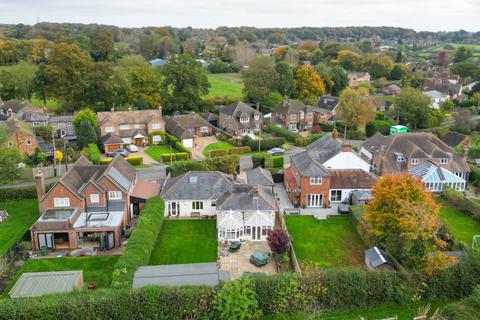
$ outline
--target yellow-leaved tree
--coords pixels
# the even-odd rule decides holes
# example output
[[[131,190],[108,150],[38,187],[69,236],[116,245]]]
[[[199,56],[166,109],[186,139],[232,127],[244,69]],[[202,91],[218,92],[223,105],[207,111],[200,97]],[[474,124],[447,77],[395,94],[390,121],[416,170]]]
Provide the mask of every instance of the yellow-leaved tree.
[[[302,65],[297,68],[295,72],[294,79],[295,87],[297,91],[297,95],[299,99],[307,101],[308,103],[315,104],[320,96],[325,95],[325,86],[321,77],[312,66]]]
[[[366,127],[367,123],[375,119],[375,108],[372,101],[368,96],[368,89],[362,87],[356,88],[348,87],[342,91],[339,98],[339,105],[337,109],[337,115],[349,128],[359,130],[364,132]]]

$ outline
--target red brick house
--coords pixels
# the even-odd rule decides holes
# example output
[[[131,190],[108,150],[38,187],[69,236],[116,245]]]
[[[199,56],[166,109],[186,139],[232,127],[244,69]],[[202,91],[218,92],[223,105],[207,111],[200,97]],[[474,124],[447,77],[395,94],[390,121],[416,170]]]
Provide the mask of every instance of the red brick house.
[[[32,155],[39,146],[35,134],[32,129],[27,123],[14,119],[10,119],[5,123],[4,128],[6,132],[7,139],[6,143],[8,147],[16,147],[21,154],[25,154]],[[2,129],[0,126],[0,130]]]
[[[44,247],[50,250],[70,250],[80,248],[90,248],[106,250],[121,246],[122,233],[129,224],[133,214],[139,212],[139,204],[131,200],[132,193],[137,193],[137,179],[136,170],[127,162],[117,155],[108,165],[94,165],[82,156],[69,171],[46,192],[42,173],[36,175],[40,217],[31,227],[30,231],[33,250],[38,250]]]
[[[191,113],[189,114],[181,114],[175,115],[171,117],[164,117],[166,130],[171,134],[175,136],[180,139],[183,145],[188,148],[192,148],[195,144],[195,138],[200,137],[209,136],[213,134],[213,126],[206,120],[201,116],[195,113]]]
[[[304,130],[312,128],[315,122],[315,117],[316,111],[314,107],[305,105],[304,103],[298,100],[294,99],[285,99],[283,106],[281,110],[272,112],[272,121],[291,131]]]

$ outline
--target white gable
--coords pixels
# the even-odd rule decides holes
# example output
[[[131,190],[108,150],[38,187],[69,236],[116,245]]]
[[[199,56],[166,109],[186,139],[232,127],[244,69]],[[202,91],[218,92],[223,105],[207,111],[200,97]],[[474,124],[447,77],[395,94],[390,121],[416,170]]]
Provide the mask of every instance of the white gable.
[[[368,173],[370,169],[370,165],[359,156],[353,152],[340,152],[322,164],[328,169],[340,170],[345,169],[360,169]]]

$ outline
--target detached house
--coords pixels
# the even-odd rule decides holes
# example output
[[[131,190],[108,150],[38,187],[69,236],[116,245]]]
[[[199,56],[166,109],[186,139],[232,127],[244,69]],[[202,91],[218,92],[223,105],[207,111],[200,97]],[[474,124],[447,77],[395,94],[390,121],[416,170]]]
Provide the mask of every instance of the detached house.
[[[166,129],[169,133],[175,136],[180,139],[183,145],[188,148],[193,148],[195,144],[195,138],[200,137],[209,136],[213,134],[213,127],[209,122],[199,115],[195,113],[191,113],[189,114],[175,115],[171,117],[164,117]]]
[[[351,196],[354,191],[371,191],[377,179],[369,173],[369,164],[362,159],[353,151],[351,146],[343,144],[337,140],[336,131],[331,134],[327,134],[308,146],[306,151],[295,155],[291,157],[290,166],[285,169],[284,180],[285,187],[291,201],[295,206],[306,207],[323,207],[333,203],[349,201]]]
[[[0,128],[1,129],[5,130],[7,138],[6,143],[8,147],[16,147],[21,154],[25,154],[32,155],[39,146],[36,136],[31,127],[27,123],[20,121],[16,119],[8,119]]]
[[[134,144],[138,146],[148,145],[150,137],[153,144],[162,144],[162,134],[154,134],[157,132],[165,132],[165,124],[162,117],[162,110],[160,108],[155,110],[134,110],[130,109],[126,111],[116,111],[113,109],[109,112],[97,112],[99,137],[103,144],[105,152],[113,151],[125,144]]]
[[[220,111],[220,115],[218,123],[220,128],[231,133],[236,136],[252,135],[256,132],[260,131],[263,123],[263,116],[259,109],[255,109],[241,101],[240,101],[224,107]]]
[[[43,248],[50,250],[70,250],[80,248],[89,248],[107,250],[120,246],[124,229],[129,225],[132,214],[138,212],[138,204],[132,201],[131,196],[135,193],[137,197],[143,197],[137,189],[137,176],[134,168],[118,155],[107,165],[94,165],[84,157],[80,158],[71,169],[46,192],[43,176],[40,172],[36,177],[40,216],[30,229],[33,250],[39,250]]]
[[[283,108],[279,111],[272,112],[272,121],[291,131],[298,132],[296,131],[309,129],[313,127],[315,120],[315,108],[312,106],[308,106],[299,100],[293,99],[285,99],[283,103]]]
[[[391,174],[409,174],[414,177],[422,180],[427,190],[434,192],[441,192],[446,185],[459,191],[464,191],[467,183],[470,170],[469,166],[465,157],[456,154],[454,150],[432,133],[424,132],[417,133],[407,133],[399,135],[387,136],[377,133],[364,142],[361,149],[361,155],[365,160],[369,162],[378,175]]]
[[[335,116],[337,107],[338,107],[339,103],[339,99],[338,97],[330,96],[323,96],[318,100],[317,107],[317,114],[315,118],[316,122],[326,122],[330,120]]]

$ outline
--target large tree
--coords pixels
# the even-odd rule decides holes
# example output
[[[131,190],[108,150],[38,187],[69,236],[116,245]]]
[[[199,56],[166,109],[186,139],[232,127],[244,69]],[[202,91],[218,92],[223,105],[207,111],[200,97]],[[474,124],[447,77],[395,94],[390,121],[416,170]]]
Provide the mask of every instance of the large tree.
[[[115,106],[117,93],[116,94],[117,85],[122,86],[119,82],[124,78],[115,76],[118,74],[114,70],[114,65],[109,62],[103,61],[92,64],[92,65],[85,79],[86,85],[85,93],[80,97],[85,100],[85,105],[91,106],[96,110],[101,111],[108,110]]]
[[[293,92],[294,88],[294,77],[292,68],[286,61],[281,61],[276,64],[275,69],[279,76],[276,88],[278,92],[284,95],[290,96]]]
[[[372,101],[368,96],[368,90],[364,88],[352,88],[348,87],[340,93],[339,104],[337,110],[337,115],[349,128],[363,131],[364,133],[367,123],[375,119],[375,109]]]
[[[113,53],[114,49],[114,41],[112,33],[107,29],[102,28],[94,31],[90,36],[90,51],[92,58],[96,61],[103,61],[108,60]]]
[[[400,122],[411,126],[415,129],[420,128],[424,128],[428,126],[429,119],[429,115],[431,112],[430,103],[430,98],[426,96],[419,90],[407,87],[405,87],[396,97],[394,105],[395,106],[394,110],[395,114],[393,116],[399,118]]]
[[[363,218],[367,224],[369,231],[374,237],[378,245],[385,249],[408,268],[414,268],[422,265],[425,257],[445,244],[436,236],[440,226],[439,219],[439,208],[436,204],[431,194],[425,191],[422,182],[413,178],[409,174],[403,175],[384,175],[373,188],[373,200],[368,203],[365,208],[365,213]]]
[[[470,77],[474,79],[480,79],[480,67],[473,61],[468,60],[466,61],[459,62],[454,64],[451,69],[452,73],[459,75],[463,78]]]
[[[389,77],[392,70],[394,66],[393,60],[389,55],[373,53],[368,55],[364,62],[364,66],[373,78]]]
[[[130,70],[127,75],[128,83],[126,90],[126,101],[128,104],[136,106],[138,108],[143,109],[157,107],[160,103],[161,99],[160,73],[159,75],[158,69],[153,68],[149,67],[141,67]]]
[[[453,60],[455,63],[462,62],[467,60],[473,56],[473,51],[471,48],[463,46],[461,46],[456,49]]]
[[[89,122],[92,127],[95,128],[97,127],[97,117],[95,112],[90,109],[86,108],[78,112],[77,112],[73,118],[73,123],[75,130],[79,130],[80,126],[81,121],[85,121]]]
[[[254,102],[261,102],[265,100],[269,94],[275,87],[279,76],[275,68],[275,64],[269,57],[263,56],[256,56],[252,61],[250,67],[242,72],[242,76],[244,83],[244,87],[243,91],[247,99]]]
[[[1,71],[0,76],[0,97],[4,100],[16,99],[21,100],[27,99],[30,100],[32,96],[33,90],[33,85],[37,66],[26,62],[20,62],[19,64],[12,66],[7,70]]]
[[[92,143],[95,144],[97,143],[97,135],[95,129],[90,122],[86,120],[81,120],[76,129],[77,143],[78,147],[82,149],[87,146],[87,145]]]
[[[161,96],[164,107],[168,110],[201,110],[203,103],[201,98],[208,94],[210,86],[208,79],[203,70],[201,64],[189,55],[185,54],[173,57],[162,67],[161,72],[163,79],[161,85]]]
[[[349,82],[349,80],[347,72],[340,66],[334,66],[329,70],[330,79],[333,83],[333,86],[331,90],[331,94],[335,96],[337,96],[348,86]]]
[[[316,103],[319,97],[325,94],[325,86],[321,77],[316,71],[314,67],[306,65],[301,65],[295,70],[294,79],[295,87],[298,98],[306,101],[312,105]]]

